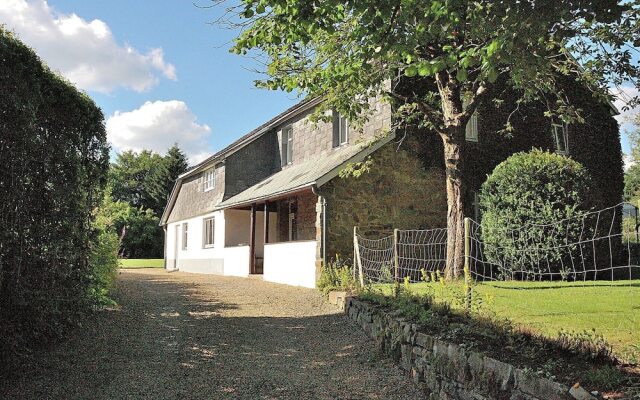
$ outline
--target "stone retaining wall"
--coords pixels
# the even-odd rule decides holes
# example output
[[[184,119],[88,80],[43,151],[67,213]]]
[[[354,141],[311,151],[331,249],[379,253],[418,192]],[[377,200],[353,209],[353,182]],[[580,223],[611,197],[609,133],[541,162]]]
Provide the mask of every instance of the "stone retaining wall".
[[[462,346],[446,342],[429,335],[417,331],[417,326],[399,317],[397,313],[385,311],[374,305],[349,297],[345,303],[345,311],[349,318],[358,323],[368,335],[374,338],[381,350],[388,354],[399,364],[402,369],[410,373],[415,383],[421,387],[429,400],[444,399],[483,400],[487,399],[514,400],[540,400],[573,399],[568,387],[475,352],[466,350]]]

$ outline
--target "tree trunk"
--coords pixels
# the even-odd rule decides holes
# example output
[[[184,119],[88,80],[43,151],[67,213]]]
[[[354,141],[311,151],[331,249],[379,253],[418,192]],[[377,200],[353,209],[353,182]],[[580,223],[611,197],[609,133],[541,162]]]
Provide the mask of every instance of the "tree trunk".
[[[464,204],[462,168],[462,146],[464,139],[464,133],[461,127],[451,127],[452,132],[448,135],[442,135],[444,150],[446,174],[446,189],[448,210],[447,213],[447,226],[448,230],[447,241],[447,254],[445,276],[448,279],[456,278],[461,275],[464,263]]]

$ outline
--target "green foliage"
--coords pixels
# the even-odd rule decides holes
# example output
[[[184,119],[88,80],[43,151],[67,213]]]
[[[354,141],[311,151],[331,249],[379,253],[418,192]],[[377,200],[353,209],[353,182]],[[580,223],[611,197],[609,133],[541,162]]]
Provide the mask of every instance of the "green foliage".
[[[114,302],[109,296],[116,278],[119,263],[117,255],[118,253],[118,237],[114,230],[107,227],[99,227],[97,237],[92,244],[92,250],[89,262],[90,266],[90,283],[88,291],[90,297],[97,306],[114,304]]]
[[[152,208],[156,204],[152,196],[153,188],[153,182],[152,177],[156,174],[162,162],[162,156],[149,150],[144,150],[139,153],[131,151],[126,151],[117,155],[116,161],[111,167],[109,172],[110,184],[112,188],[112,196],[114,200],[125,202],[136,208]]]
[[[528,100],[542,98],[541,94],[548,94],[547,101],[558,103],[552,109],[568,118],[580,119],[572,105],[565,102],[563,91],[556,86],[558,75],[576,74],[602,97],[610,97],[606,83],[637,82],[638,68],[629,55],[637,41],[638,2],[605,1],[601,2],[565,1],[559,2],[431,1],[410,0],[381,2],[374,0],[352,1],[334,0],[312,3],[306,1],[242,0],[226,22],[243,28],[231,51],[241,54],[257,51],[266,57],[268,78],[258,82],[259,86],[272,89],[295,90],[326,98],[329,105],[353,120],[362,119],[369,109],[368,99],[383,92],[430,113],[437,128],[458,122],[454,119],[444,119],[445,113],[461,114],[462,94],[467,92],[473,108],[486,89],[505,76]],[[435,77],[441,85],[428,93],[398,93],[384,81],[400,77]],[[449,103],[440,106],[437,95]]]
[[[159,227],[159,217],[150,209],[137,208],[124,201],[113,201],[108,191],[101,206],[101,211],[98,218],[104,219],[109,226],[116,232],[119,238],[117,254],[121,257],[132,258],[151,258],[163,254],[163,232],[161,227]]]
[[[333,290],[339,290],[357,292],[359,284],[353,275],[353,271],[351,266],[345,264],[344,262],[338,255],[337,258],[323,267],[316,286],[325,294]]]
[[[528,271],[531,266],[548,261],[552,272],[560,272],[562,257],[566,256],[567,250],[558,247],[576,242],[583,227],[580,217],[588,208],[587,201],[591,183],[590,177],[582,165],[572,159],[556,154],[535,150],[528,153],[519,153],[512,156],[497,166],[482,187],[480,195],[480,203],[482,211],[482,238],[485,244],[485,254],[488,260],[502,267],[501,272],[510,278],[513,271]],[[542,250],[525,252],[521,251],[533,246]],[[560,227],[556,224],[566,220]]]
[[[557,340],[560,347],[573,353],[581,355],[594,360],[609,360],[612,356],[612,349],[610,344],[606,341],[602,335],[596,333],[595,329],[593,330],[586,330],[582,332],[578,332],[562,330],[559,333]]]
[[[184,153],[175,145],[168,150],[166,155],[162,156],[149,150],[144,150],[140,153],[126,151],[118,155],[116,161],[111,167],[109,175],[112,201],[104,204],[112,215],[115,228],[120,238],[120,255],[124,257],[143,258],[157,258],[163,256],[163,248],[164,234],[162,229],[158,224],[171,191],[178,176],[185,172],[188,168],[187,160]]]
[[[89,97],[49,70],[34,53],[11,34],[0,27],[0,131],[0,202],[2,206],[0,240],[0,364],[17,353],[25,354],[35,344],[60,336],[69,325],[75,323],[83,312],[90,310],[96,302],[91,292],[100,252],[95,253],[96,246],[109,241],[92,228],[92,215],[100,201],[107,174],[109,151],[102,112]]]

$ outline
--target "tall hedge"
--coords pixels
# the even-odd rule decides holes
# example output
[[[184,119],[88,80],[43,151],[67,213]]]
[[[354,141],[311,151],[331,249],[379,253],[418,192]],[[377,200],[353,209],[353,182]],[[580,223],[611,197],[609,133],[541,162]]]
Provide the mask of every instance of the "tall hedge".
[[[92,226],[92,213],[101,199],[101,191],[106,181],[109,149],[106,140],[103,114],[90,98],[47,68],[35,53],[9,32],[0,28],[0,322],[0,359],[14,354],[27,343],[37,343],[60,334],[65,326],[75,321],[79,314],[91,307],[90,286],[95,283],[91,269],[92,248],[98,237]]]
[[[498,165],[482,186],[480,194],[480,204],[482,211],[482,239],[485,243],[484,254],[488,261],[499,267],[502,278],[531,279],[541,278],[554,279],[569,278],[567,269],[571,264],[571,253],[577,251],[574,244],[579,242],[585,226],[582,217],[590,208],[589,197],[592,181],[586,169],[579,163],[567,157],[539,150],[526,153],[517,153]]]

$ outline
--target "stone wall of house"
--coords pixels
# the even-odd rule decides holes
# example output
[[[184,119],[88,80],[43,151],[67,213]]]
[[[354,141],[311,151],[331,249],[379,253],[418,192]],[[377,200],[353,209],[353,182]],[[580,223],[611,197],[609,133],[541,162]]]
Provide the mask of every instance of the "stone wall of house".
[[[277,207],[278,233],[277,242],[288,241],[289,235],[289,202],[293,202],[296,212],[296,240],[316,240],[316,210],[317,196],[310,191],[298,194],[286,199],[278,201],[275,206]]]
[[[221,163],[216,165],[215,184],[214,189],[204,192],[203,189],[203,173],[199,173],[184,180],[178,193],[175,204],[168,218],[168,223],[182,220],[207,213],[213,209],[223,198],[225,186],[225,165]]]
[[[320,188],[320,194],[326,198],[327,218],[327,257],[330,261],[337,254],[344,258],[351,258],[353,253],[353,229],[356,225],[361,232],[369,236],[388,234],[395,228],[402,229],[426,229],[446,226],[446,198],[444,174],[441,168],[433,167],[426,168],[417,153],[417,143],[406,142],[398,149],[395,143],[385,145],[371,156],[368,171],[359,176],[337,177]]]
[[[505,363],[466,349],[462,346],[446,342],[427,334],[418,332],[416,325],[370,304],[350,297],[346,302],[345,310],[349,318],[356,322],[368,335],[374,339],[381,350],[392,357],[402,368],[410,374],[415,384],[423,390],[427,399],[433,400],[446,399],[463,399],[486,400],[492,399],[529,400],[550,400],[573,399],[568,387]]]
[[[293,164],[298,164],[313,158],[329,154],[334,149],[333,136],[333,125],[331,121],[327,122],[320,121],[315,124],[308,119],[312,110],[296,117],[295,119],[288,121],[278,128],[278,148],[280,149],[282,145],[282,129],[290,125],[293,129]],[[385,130],[389,130],[391,126],[391,107],[389,103],[384,102],[377,100],[372,100],[371,116],[367,122],[363,127],[358,129],[350,128],[348,138],[348,145],[352,145],[363,141],[367,141],[382,134]],[[327,116],[331,116],[331,111],[327,111]]]

